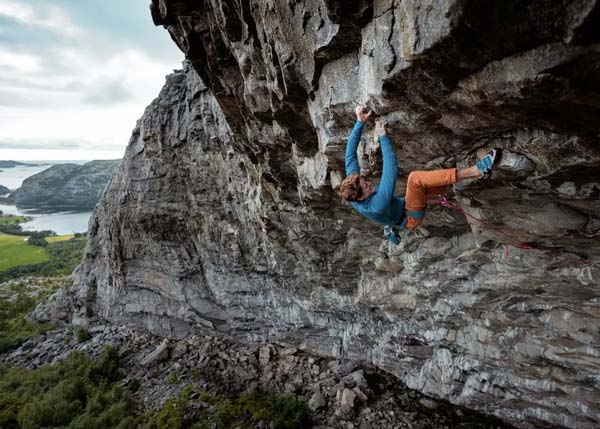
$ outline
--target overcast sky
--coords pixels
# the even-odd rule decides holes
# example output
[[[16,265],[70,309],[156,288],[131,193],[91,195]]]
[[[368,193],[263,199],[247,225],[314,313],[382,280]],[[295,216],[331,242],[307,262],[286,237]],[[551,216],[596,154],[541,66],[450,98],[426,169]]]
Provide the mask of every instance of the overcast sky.
[[[33,160],[81,160],[121,158],[136,121],[143,113],[144,108],[157,96],[165,80],[165,76],[181,66],[183,55],[171,40],[166,30],[153,25],[149,10],[149,0],[0,0],[0,159]]]

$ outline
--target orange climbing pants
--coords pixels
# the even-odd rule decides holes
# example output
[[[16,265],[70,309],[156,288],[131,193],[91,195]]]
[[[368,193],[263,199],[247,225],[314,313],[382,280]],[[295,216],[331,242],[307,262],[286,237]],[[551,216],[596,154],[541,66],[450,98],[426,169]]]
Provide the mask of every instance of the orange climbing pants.
[[[430,171],[414,171],[409,174],[407,184],[405,199],[405,206],[407,213],[407,220],[405,228],[412,229],[420,225],[423,221],[423,217],[419,218],[413,217],[407,212],[418,212],[424,210],[427,205],[427,197],[442,195],[446,195],[448,185],[457,183],[457,171],[455,167],[451,169],[446,169]]]

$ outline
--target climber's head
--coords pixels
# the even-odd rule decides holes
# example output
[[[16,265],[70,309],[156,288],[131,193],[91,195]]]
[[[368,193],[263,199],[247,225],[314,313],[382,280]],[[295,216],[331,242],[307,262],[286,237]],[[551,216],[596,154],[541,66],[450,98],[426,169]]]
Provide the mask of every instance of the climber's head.
[[[365,199],[375,192],[374,185],[359,174],[355,173],[348,176],[342,183],[340,187],[340,194],[343,199],[350,202],[366,200]]]

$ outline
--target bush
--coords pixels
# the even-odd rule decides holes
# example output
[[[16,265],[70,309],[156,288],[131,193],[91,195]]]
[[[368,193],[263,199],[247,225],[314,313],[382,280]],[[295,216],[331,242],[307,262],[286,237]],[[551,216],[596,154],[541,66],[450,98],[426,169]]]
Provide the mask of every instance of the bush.
[[[174,372],[170,372],[167,377],[167,382],[170,384],[174,385],[178,383],[178,377],[176,373],[176,372],[172,371]]]
[[[170,399],[165,402],[163,406],[150,417],[144,427],[146,429],[179,429],[183,428],[184,408],[185,404],[181,401],[176,399]]]
[[[132,393],[134,393],[138,391],[141,386],[141,381],[140,383],[139,379],[135,378],[136,379],[132,379],[127,386],[128,390]]]
[[[76,326],[74,330],[74,335],[77,342],[77,343],[81,343],[87,341],[92,338],[92,336],[89,331],[84,328],[80,326]]]
[[[106,348],[97,361],[80,352],[74,352],[62,362],[32,370],[0,366],[0,428],[45,428],[66,427],[77,429],[94,429],[107,428],[134,429],[137,424],[134,403],[129,392],[117,384],[121,377],[119,370],[120,364],[118,354],[114,348]]]
[[[56,235],[53,231],[49,230],[44,230],[40,231],[26,231],[24,232],[29,232],[29,237],[39,239]]]
[[[30,236],[28,240],[27,241],[29,244],[41,247],[45,247],[49,244],[47,240],[43,237],[38,237]]]
[[[242,395],[239,402],[242,407],[250,413],[255,421],[263,420],[274,424],[275,429],[302,429],[310,426],[309,410],[306,404],[291,396],[281,396],[270,394],[251,393]]]
[[[9,223],[5,224],[0,224],[0,232],[11,235],[26,236],[30,235],[30,231],[23,231],[22,226],[17,223]]]
[[[206,392],[200,392],[199,400],[208,403],[212,406],[212,413],[207,410],[200,410],[190,402],[191,390],[187,385],[179,398],[169,400],[158,410],[153,413],[148,413],[145,418],[144,429],[178,429],[191,427],[195,429],[212,429],[255,428],[258,422],[262,420],[276,429],[304,429],[312,427],[308,407],[302,402],[293,397],[256,393],[244,394],[237,398],[227,398],[211,395]]]

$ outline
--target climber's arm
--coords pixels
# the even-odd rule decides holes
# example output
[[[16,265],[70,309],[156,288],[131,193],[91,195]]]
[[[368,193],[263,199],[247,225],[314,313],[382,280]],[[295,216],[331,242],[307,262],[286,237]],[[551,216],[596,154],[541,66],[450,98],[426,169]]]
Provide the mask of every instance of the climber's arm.
[[[358,106],[355,111],[357,120],[349,137],[346,149],[345,163],[346,177],[354,173],[360,173],[360,168],[357,156],[357,150],[361,137],[364,124],[369,118],[371,116],[371,112],[365,113],[363,112],[364,106]]]
[[[379,207],[382,209],[388,206],[393,196],[398,173],[398,167],[396,155],[391,140],[386,132],[384,123],[380,122],[376,123],[375,134],[378,135],[382,153],[383,161],[383,166],[382,177],[376,194],[375,194],[371,203],[373,209],[375,210]]]

